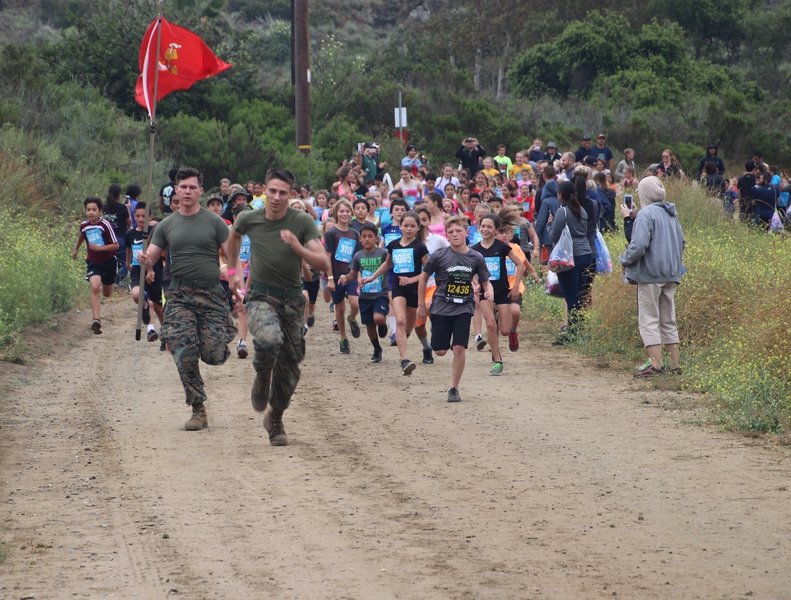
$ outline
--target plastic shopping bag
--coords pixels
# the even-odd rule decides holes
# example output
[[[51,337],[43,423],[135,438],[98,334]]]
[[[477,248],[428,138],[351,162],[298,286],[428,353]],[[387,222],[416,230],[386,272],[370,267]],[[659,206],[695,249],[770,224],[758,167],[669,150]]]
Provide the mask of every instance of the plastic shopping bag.
[[[549,257],[548,266],[549,270],[556,273],[565,271],[574,268],[573,243],[569,228],[566,225],[558,241],[553,248]]]
[[[613,270],[611,255],[601,232],[597,231],[595,243],[596,249],[596,273],[611,273]]]
[[[777,210],[775,210],[773,215],[770,221],[770,231],[776,233],[783,232],[783,225],[779,214]]]
[[[564,297],[560,286],[558,277],[555,272],[549,271],[546,278],[546,286],[545,293],[548,295],[558,297]]]

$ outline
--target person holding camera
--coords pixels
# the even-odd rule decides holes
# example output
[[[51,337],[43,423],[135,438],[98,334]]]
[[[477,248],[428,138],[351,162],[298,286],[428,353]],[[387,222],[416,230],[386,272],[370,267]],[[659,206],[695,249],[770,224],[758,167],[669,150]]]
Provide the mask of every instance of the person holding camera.
[[[486,156],[486,152],[475,137],[467,137],[462,141],[462,145],[456,152],[455,157],[460,161],[462,168],[467,170],[470,178],[474,178],[475,174],[481,169],[481,159]]]
[[[655,176],[647,176],[640,181],[637,188],[641,209],[635,216],[631,194],[625,196],[625,203],[620,206],[628,246],[620,258],[626,280],[637,285],[638,313],[638,326],[649,360],[634,373],[637,378],[651,377],[665,373],[662,361],[662,347],[666,346],[670,359],[670,374],[680,374],[680,351],[675,309],[675,292],[683,273],[682,258],[685,241],[675,205],[665,201],[666,193],[661,180]]]

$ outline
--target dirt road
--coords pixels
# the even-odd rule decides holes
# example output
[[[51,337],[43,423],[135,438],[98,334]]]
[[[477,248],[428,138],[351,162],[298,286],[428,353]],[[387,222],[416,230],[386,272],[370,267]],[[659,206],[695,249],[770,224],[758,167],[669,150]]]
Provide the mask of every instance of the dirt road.
[[[618,371],[598,369],[593,363],[547,345],[548,336],[524,334],[522,350],[507,355],[503,377],[488,377],[485,353],[471,352],[462,386],[463,403],[451,406],[444,400],[450,368],[448,358],[418,369],[410,379],[399,374],[395,349],[386,348],[384,363],[370,366],[368,344],[352,340],[352,356],[341,356],[324,305],[309,340],[302,381],[285,421],[291,446],[272,449],[249,402],[252,361],[233,358],[223,367],[201,367],[208,381],[210,429],[193,434],[181,430],[188,411],[172,360],[153,344],[133,342],[131,307],[126,299],[107,304],[104,335],[91,335],[85,313],[68,317],[34,344],[40,355],[31,366],[0,365],[0,557],[0,598],[92,598],[287,599],[791,598],[791,452],[694,424],[694,403],[676,392],[658,392]]]

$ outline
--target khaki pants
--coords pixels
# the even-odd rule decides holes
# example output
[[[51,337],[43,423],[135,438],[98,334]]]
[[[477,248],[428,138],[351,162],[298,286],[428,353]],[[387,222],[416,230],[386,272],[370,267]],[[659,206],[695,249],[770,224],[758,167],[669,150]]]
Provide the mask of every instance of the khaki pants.
[[[640,334],[645,347],[663,344],[679,344],[679,339],[676,320],[674,297],[678,283],[638,283],[638,322]]]

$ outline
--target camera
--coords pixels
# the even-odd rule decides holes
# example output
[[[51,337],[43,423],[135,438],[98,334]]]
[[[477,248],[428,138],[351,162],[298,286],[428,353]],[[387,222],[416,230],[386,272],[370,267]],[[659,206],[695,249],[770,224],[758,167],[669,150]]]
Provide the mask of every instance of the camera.
[[[473,142],[473,138],[469,137],[468,137],[463,141],[466,143],[471,143]]]

